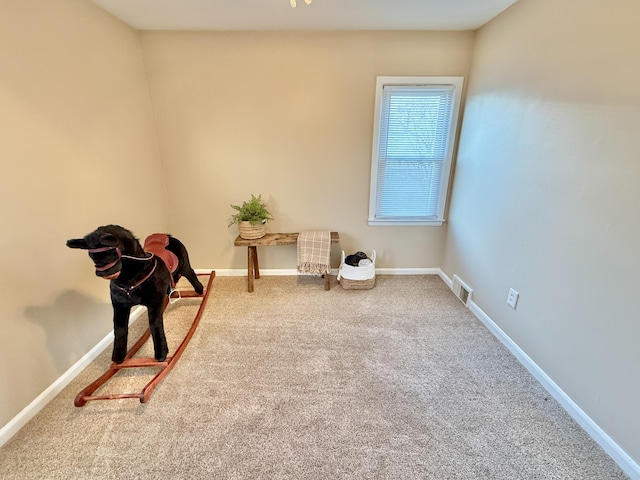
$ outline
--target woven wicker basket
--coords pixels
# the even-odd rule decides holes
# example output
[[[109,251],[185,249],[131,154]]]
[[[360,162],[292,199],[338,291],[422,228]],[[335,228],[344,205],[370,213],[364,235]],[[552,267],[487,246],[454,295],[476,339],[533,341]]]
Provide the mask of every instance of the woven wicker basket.
[[[238,224],[239,234],[241,238],[250,240],[264,237],[266,233],[266,228],[264,224],[254,225],[247,221],[243,221]]]
[[[372,289],[375,285],[375,275],[373,278],[366,280],[352,280],[342,277],[339,282],[343,289],[352,290],[365,290]]]
[[[371,262],[369,265],[362,267],[355,267],[345,263],[345,252],[342,250],[342,256],[340,270],[339,268],[338,280],[343,289],[360,290],[365,290],[373,288],[375,284],[375,271],[376,251],[372,250],[370,257]]]

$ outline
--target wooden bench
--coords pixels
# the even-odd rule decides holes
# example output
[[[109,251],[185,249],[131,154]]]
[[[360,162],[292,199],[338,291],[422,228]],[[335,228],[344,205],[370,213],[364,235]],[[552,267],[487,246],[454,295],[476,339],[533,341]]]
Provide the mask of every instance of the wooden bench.
[[[234,242],[234,246],[248,246],[248,273],[247,278],[248,292],[254,292],[254,279],[260,279],[258,256],[257,251],[257,246],[269,246],[296,245],[299,233],[267,233],[265,236],[257,239],[244,239],[238,236]],[[340,241],[338,232],[331,232],[331,243],[339,243]],[[325,286],[325,290],[330,290],[330,275],[324,274]]]

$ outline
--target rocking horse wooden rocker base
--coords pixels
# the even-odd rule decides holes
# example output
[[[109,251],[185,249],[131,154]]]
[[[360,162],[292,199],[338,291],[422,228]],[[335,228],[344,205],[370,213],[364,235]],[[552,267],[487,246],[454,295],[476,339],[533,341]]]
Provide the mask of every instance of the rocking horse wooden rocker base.
[[[119,364],[112,363],[106,372],[77,394],[74,401],[75,407],[82,407],[88,402],[94,400],[139,399],[140,403],[146,403],[156,388],[177,362],[191,339],[197,327],[207,302],[212,283],[215,276],[215,270],[208,274],[198,274],[198,276],[210,276],[204,291],[201,295],[194,291],[180,291],[180,298],[202,298],[199,308],[187,333],[173,355],[167,356],[165,360],[160,362],[153,358],[138,358],[134,356],[151,336],[150,328],[147,328],[134,345],[129,349],[123,362]],[[97,390],[102,387],[121,370],[135,368],[157,368],[161,368],[156,374],[139,392],[111,394],[93,395]],[[168,303],[168,298],[165,307]]]

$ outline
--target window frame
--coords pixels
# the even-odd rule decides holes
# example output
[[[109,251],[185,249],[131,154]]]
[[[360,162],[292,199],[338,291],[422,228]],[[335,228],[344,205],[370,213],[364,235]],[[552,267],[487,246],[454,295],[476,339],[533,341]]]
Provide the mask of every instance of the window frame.
[[[377,76],[376,81],[376,89],[372,147],[369,211],[368,226],[441,226],[445,220],[444,216],[453,160],[453,154],[457,140],[458,123],[464,82],[464,76]],[[438,196],[437,216],[427,218],[423,217],[412,219],[407,217],[391,218],[376,218],[376,210],[378,187],[379,153],[383,91],[385,86],[419,86],[432,87],[433,86],[453,86],[453,101],[446,153],[443,163],[440,181],[440,190]]]

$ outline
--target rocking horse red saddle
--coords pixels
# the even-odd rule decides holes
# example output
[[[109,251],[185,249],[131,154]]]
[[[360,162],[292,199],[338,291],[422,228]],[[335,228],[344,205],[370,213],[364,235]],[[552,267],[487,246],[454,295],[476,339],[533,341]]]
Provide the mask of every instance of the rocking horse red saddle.
[[[167,234],[159,233],[151,234],[145,239],[143,247],[144,251],[151,253],[162,259],[171,274],[175,272],[178,266],[179,261],[177,256],[172,252],[166,248],[169,243],[169,237]]]

